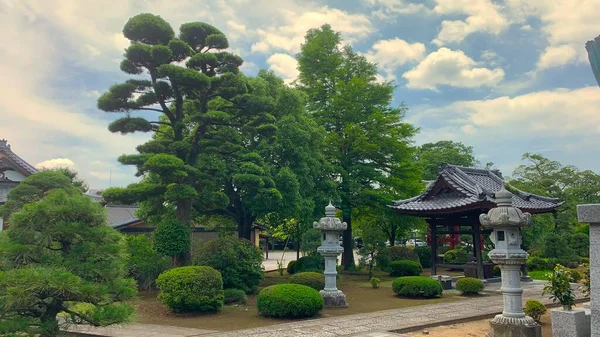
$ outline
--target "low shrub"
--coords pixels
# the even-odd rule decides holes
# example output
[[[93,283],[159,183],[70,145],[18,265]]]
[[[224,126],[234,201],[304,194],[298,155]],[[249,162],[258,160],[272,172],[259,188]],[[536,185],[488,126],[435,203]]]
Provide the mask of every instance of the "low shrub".
[[[299,284],[307,286],[312,288],[316,290],[323,290],[325,286],[325,281],[324,274],[315,272],[304,272],[298,273],[293,275],[290,279],[290,283],[295,284]]]
[[[169,270],[161,274],[155,282],[160,290],[158,298],[174,312],[213,312],[219,310],[223,305],[224,295],[222,278],[220,273],[213,268],[205,266],[188,266]]]
[[[219,271],[223,278],[224,288],[231,288],[244,290],[248,294],[261,283],[260,282],[264,277],[264,269],[262,264],[263,258],[263,253],[248,240],[225,236],[214,239],[203,244],[199,250],[198,257],[194,264],[201,266],[209,266]]]
[[[494,265],[493,268],[493,276],[496,277],[500,277],[501,275],[501,270],[499,266],[500,265]]]
[[[128,274],[137,281],[139,287],[144,290],[150,290],[154,285],[157,278],[161,273],[170,268],[171,264],[169,260],[155,251],[153,247],[152,242],[146,235],[125,235],[127,249],[129,256],[127,260],[127,264]]]
[[[292,275],[296,272],[295,271],[296,260],[294,260],[289,262],[286,269],[288,274]]]
[[[579,270],[575,269],[568,269],[566,272],[567,274],[570,278],[572,283],[577,283],[581,281],[583,277],[583,275]]]
[[[441,296],[443,290],[440,284],[437,280],[428,277],[416,276],[410,276],[406,277],[400,277],[394,280],[392,286],[394,293],[403,297],[410,297],[415,298],[419,297],[426,298]]]
[[[310,317],[316,315],[324,306],[324,301],[320,293],[314,289],[300,284],[278,284],[262,289],[257,298],[257,306],[259,314],[269,317],[282,318],[297,318]]]
[[[539,323],[540,321],[541,316],[547,312],[547,310],[546,306],[539,301],[534,299],[530,299],[526,301],[524,309],[524,313],[532,318],[537,322]]]
[[[575,233],[570,237],[569,242],[571,247],[578,256],[583,257],[589,257],[589,236],[584,233]]]
[[[427,268],[431,267],[432,255],[432,251],[430,247],[428,246],[419,246],[414,248],[414,250],[417,254],[419,258],[420,263],[423,268]]]
[[[582,257],[581,259],[581,263],[584,264],[589,264],[590,260],[588,257]]]
[[[530,257],[539,256],[543,255],[542,254],[542,250],[540,249],[531,249],[527,251]]]
[[[304,256],[297,260],[294,266],[294,273],[309,272],[314,272],[323,271],[325,263],[323,258],[319,253],[314,255]]]
[[[376,264],[381,270],[387,271],[390,263],[394,261],[408,260],[412,261],[419,262],[419,257],[415,250],[402,246],[395,246],[387,248],[377,255]]]
[[[554,267],[553,262],[554,264],[554,260],[551,261],[551,259],[539,257],[540,256],[534,256],[528,258],[526,263],[529,271],[548,270],[552,270]]]
[[[370,282],[372,286],[373,289],[378,289],[380,286],[381,281],[380,279],[376,277],[372,277],[370,280]]]
[[[454,249],[448,250],[444,255],[444,263],[456,263],[456,264],[469,262],[469,255],[468,253],[465,249],[461,248],[456,248]]]
[[[448,245],[445,245],[443,246],[438,247],[437,252],[437,254],[444,254],[452,248]]]
[[[233,304],[245,304],[247,300],[247,298],[246,294],[243,290],[237,289],[225,289],[224,292],[224,304],[228,305]]]
[[[393,261],[389,264],[388,269],[390,276],[398,277],[407,276],[418,276],[422,273],[422,268],[419,262],[404,260],[402,261]]]
[[[476,278],[465,277],[459,279],[456,284],[456,289],[464,295],[476,295],[484,289],[484,285],[482,281]]]

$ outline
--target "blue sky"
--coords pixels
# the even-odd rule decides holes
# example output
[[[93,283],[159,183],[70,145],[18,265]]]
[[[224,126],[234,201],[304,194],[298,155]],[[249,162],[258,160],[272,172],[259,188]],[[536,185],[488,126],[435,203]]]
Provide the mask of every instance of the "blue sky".
[[[283,0],[0,0],[0,21],[4,23],[0,33],[0,73],[2,77],[0,96],[0,138],[8,139],[14,151],[29,162],[40,167],[67,166],[74,168],[95,188],[127,184],[135,180],[132,169],[120,165],[115,159],[121,154],[134,152],[134,148],[146,139],[147,135],[121,136],[107,132],[107,124],[119,116],[96,110],[96,98],[111,85],[127,79],[117,68],[127,42],[120,32],[128,18],[140,12],[152,12],[168,20],[176,30],[183,22],[200,21],[211,23],[228,35],[232,49],[246,60],[243,72],[252,76],[261,68],[271,69],[290,82],[297,76],[295,56],[307,29],[328,23],[341,32],[345,42],[379,65],[380,80],[395,81],[394,104],[406,103],[409,109],[407,120],[421,128],[416,144],[446,139],[460,141],[474,147],[476,156],[483,162],[492,161],[508,176],[520,162],[524,152],[540,153],[554,160],[599,172],[600,163],[600,90],[593,77],[584,47],[586,41],[600,34],[600,0],[329,0],[299,1]]]

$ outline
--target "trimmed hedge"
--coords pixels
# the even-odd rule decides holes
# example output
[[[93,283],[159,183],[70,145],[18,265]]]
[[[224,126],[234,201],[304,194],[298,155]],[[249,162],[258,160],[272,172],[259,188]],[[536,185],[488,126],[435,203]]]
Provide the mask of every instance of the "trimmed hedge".
[[[295,262],[294,269],[294,273],[309,272],[321,272],[324,270],[325,264],[324,258],[319,254],[311,255],[302,257]]]
[[[459,279],[456,284],[456,289],[464,295],[476,295],[484,289],[484,285],[482,281],[476,278],[465,277]]]
[[[247,300],[247,298],[246,294],[243,290],[237,289],[225,289],[224,292],[224,304],[228,305],[231,304],[245,304]]]
[[[528,299],[525,304],[524,313],[532,318],[537,322],[539,323],[540,321],[541,316],[547,312],[547,310],[546,306],[539,301],[534,299]]]
[[[457,248],[449,250],[444,254],[444,263],[465,263],[469,262],[469,255],[467,251],[465,249],[461,248]]]
[[[438,281],[429,277],[415,276],[410,276],[406,277],[400,277],[394,280],[392,286],[393,292],[400,296],[415,298],[419,297],[426,298],[431,298],[441,296],[443,291],[442,287]]]
[[[259,314],[269,317],[282,318],[301,318],[315,316],[324,306],[324,301],[320,293],[314,289],[300,284],[279,284],[264,288],[259,294],[257,298],[257,306]]]
[[[319,273],[315,272],[304,272],[298,273],[293,275],[290,279],[290,283],[295,284],[299,284],[307,286],[312,288],[316,290],[323,290],[325,286],[325,279],[324,274]]]
[[[423,268],[427,268],[431,267],[432,257],[432,252],[431,247],[427,246],[419,246],[414,248],[414,250],[417,254],[419,258],[420,263]]]
[[[158,298],[174,312],[211,312],[218,311],[223,305],[224,296],[223,289],[223,283],[221,275],[218,271],[210,267],[204,266],[188,266],[169,270],[161,274],[155,282],[160,290]]]
[[[297,261],[295,260],[289,262],[286,269],[288,274],[292,275],[295,274],[295,266]]]
[[[419,276],[423,270],[420,263],[413,261],[405,260],[400,261],[393,261],[389,264],[388,269],[390,276],[398,277],[407,276]]]
[[[381,270],[388,271],[389,264],[394,261],[408,260],[412,261],[419,262],[420,259],[415,250],[404,246],[393,246],[387,248],[377,256],[376,260],[376,264]]]

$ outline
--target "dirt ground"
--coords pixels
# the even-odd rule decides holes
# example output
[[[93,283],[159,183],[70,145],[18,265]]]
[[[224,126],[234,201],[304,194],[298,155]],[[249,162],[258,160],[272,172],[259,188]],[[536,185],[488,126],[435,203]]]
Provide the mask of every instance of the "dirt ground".
[[[405,334],[412,337],[421,337],[425,336],[430,337],[484,337],[489,330],[489,319],[474,321],[470,322],[430,328],[426,329],[430,334],[424,335],[423,330],[407,333]],[[549,311],[547,314],[543,315],[541,319],[542,333],[542,337],[552,337],[552,332]]]

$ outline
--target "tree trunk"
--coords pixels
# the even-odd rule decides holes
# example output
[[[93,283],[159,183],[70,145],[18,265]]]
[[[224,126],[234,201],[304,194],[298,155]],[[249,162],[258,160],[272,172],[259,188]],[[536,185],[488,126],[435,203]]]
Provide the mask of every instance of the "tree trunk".
[[[41,323],[41,327],[40,337],[55,337],[60,334],[59,323],[57,319],[57,316],[60,311],[60,305],[56,306],[52,306],[48,307],[44,313],[40,318]]]
[[[191,221],[192,199],[186,200],[178,200],[176,208],[176,217],[178,221],[191,227],[190,236],[190,245],[185,253],[180,254],[175,257],[174,263],[176,267],[185,266],[191,264],[191,244],[193,232],[193,225]]]
[[[245,218],[240,220],[242,221],[238,221],[238,237],[244,239],[251,240],[251,232],[253,223],[252,219],[250,219]]]
[[[395,244],[397,233],[397,226],[396,224],[392,224],[391,226],[390,239],[390,246],[395,246]]]
[[[342,263],[344,270],[349,270],[350,268],[355,266],[354,257],[352,237],[351,216],[351,210],[348,210],[348,212],[344,211],[343,221],[347,223],[347,229],[343,233],[343,247],[344,249],[342,257]]]

